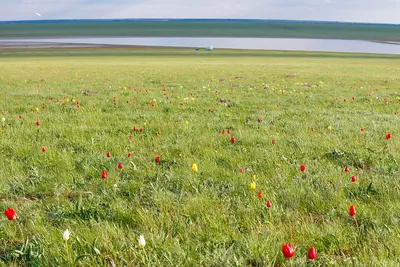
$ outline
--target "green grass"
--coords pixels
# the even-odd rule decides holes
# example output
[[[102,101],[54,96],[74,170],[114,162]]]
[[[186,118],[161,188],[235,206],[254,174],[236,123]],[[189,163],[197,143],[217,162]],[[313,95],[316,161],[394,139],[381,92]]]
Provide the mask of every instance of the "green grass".
[[[188,49],[94,49],[90,50],[69,50],[0,52],[0,117],[7,118],[0,130],[0,209],[15,208],[26,242],[23,244],[17,223],[3,216],[0,222],[0,262],[5,266],[66,266],[70,263],[79,266],[290,266],[291,262],[282,256],[281,245],[291,242],[295,247],[293,266],[313,265],[306,260],[309,247],[315,247],[318,254],[317,266],[399,266],[400,202],[399,172],[400,130],[399,104],[400,88],[400,57],[394,56],[349,54],[219,50],[196,53]],[[67,256],[62,235],[67,228],[72,232]],[[356,206],[358,227],[348,213],[350,205]],[[138,247],[139,234],[144,234],[147,243],[144,250]],[[256,176],[256,190],[252,192],[249,185]],[[109,171],[107,179],[100,179],[103,168]],[[301,163],[307,166],[306,174],[299,171]],[[264,206],[268,199],[274,204],[269,210]],[[198,172],[193,174],[190,167],[197,163]],[[221,133],[222,129],[231,129],[231,135]],[[118,171],[117,162],[123,162],[124,168]],[[346,164],[351,168],[349,174],[343,171]],[[159,155],[162,161],[157,165],[154,158]],[[262,190],[263,198],[257,199],[258,190]],[[393,136],[389,141],[384,137],[388,132]],[[133,125],[144,131],[133,132]],[[357,177],[356,183],[350,182],[353,175]],[[236,143],[229,142],[232,136],[236,138]],[[110,150],[112,158],[105,156]]]
[[[90,22],[29,24],[0,24],[0,38],[19,37],[53,37],[58,36],[62,37],[73,36],[143,36],[178,37],[176,36],[193,37],[203,36],[212,37],[269,37],[292,38],[316,38],[373,40],[400,39],[400,25],[360,24],[333,24],[327,23],[282,22],[260,21],[245,22],[241,21],[182,21],[167,21],[159,22],[135,21],[133,22]]]

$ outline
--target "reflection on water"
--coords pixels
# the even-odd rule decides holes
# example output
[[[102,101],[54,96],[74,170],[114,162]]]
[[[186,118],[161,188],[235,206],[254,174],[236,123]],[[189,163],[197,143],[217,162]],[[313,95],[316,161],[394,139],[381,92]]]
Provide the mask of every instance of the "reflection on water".
[[[222,48],[241,49],[275,50],[319,51],[334,52],[350,52],[369,53],[392,54],[400,54],[400,45],[356,40],[311,39],[295,39],[273,38],[242,38],[188,37],[121,37],[117,38],[113,37],[108,38],[100,37],[98,38],[89,37],[85,38],[52,38],[30,39],[7,39],[0,40],[0,42],[8,41],[29,42],[75,43],[117,45],[159,46],[176,47],[183,47],[204,48],[211,45],[214,49]]]

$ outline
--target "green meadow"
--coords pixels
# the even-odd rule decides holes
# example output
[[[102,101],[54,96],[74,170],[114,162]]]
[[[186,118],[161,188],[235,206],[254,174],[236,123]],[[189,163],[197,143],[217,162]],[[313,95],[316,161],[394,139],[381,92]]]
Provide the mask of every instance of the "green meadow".
[[[0,266],[395,266],[400,264],[399,240],[400,204],[399,168],[400,152],[400,56],[328,53],[218,50],[211,52],[189,49],[134,48],[130,49],[0,50],[0,118],[5,118],[0,123],[0,210],[14,209],[18,217],[13,221],[2,215],[0,221]],[[292,243],[296,254],[289,260],[283,256],[281,246]],[[306,259],[310,247],[316,248],[318,256],[314,261]],[[67,228],[72,233],[66,243],[62,235]],[[144,235],[146,246],[139,246],[139,235]],[[356,216],[348,215],[351,204],[356,208]],[[107,178],[102,178],[103,170],[107,171]],[[197,173],[191,170],[195,162]],[[266,207],[268,199],[273,205]]]
[[[201,36],[212,37],[261,37],[296,38],[341,39],[378,40],[387,40],[400,39],[400,25],[368,24],[338,23],[319,23],[292,21],[267,21],[215,20],[197,20],[143,21],[125,21],[60,21],[56,23],[34,23],[0,24],[0,38],[59,37],[79,37],[98,36],[105,37],[110,36],[129,37],[134,36],[151,37],[155,36],[164,37],[197,37]]]

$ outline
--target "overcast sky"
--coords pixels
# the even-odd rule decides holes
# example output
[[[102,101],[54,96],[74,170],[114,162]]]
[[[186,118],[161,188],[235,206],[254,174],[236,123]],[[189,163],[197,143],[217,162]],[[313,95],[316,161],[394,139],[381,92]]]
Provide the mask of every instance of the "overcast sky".
[[[0,21],[11,20],[56,19],[99,19],[122,18],[238,18],[261,19],[282,19],[305,20],[362,22],[396,23],[400,25],[400,0],[0,0]]]

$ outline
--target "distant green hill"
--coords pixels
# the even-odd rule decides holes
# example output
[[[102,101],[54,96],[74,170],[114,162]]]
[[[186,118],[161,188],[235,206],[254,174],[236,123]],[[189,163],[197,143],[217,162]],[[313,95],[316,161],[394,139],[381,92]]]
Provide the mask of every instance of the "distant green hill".
[[[197,36],[208,37],[258,37],[303,38],[344,39],[371,40],[400,40],[400,25],[371,24],[334,23],[291,21],[241,20],[177,20],[159,21],[139,20],[91,21],[85,20],[83,21],[61,21],[53,22],[49,21],[41,23],[20,22],[18,23],[0,23],[0,38],[21,37],[21,38],[38,37],[106,36],[134,36],[153,37],[157,36],[162,37],[193,37]]]

